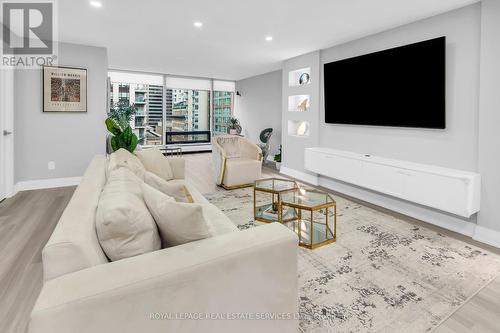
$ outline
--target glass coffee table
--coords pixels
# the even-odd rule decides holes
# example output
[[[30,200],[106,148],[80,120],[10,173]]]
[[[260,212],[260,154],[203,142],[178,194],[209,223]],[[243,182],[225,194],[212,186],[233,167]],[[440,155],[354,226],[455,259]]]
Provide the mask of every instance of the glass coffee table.
[[[290,221],[297,218],[295,209],[291,208],[288,208],[284,210],[280,209],[281,196],[286,193],[292,193],[297,191],[298,187],[295,181],[277,178],[268,178],[255,181],[254,186],[253,198],[254,204],[254,220],[267,223],[276,222]],[[266,199],[262,200],[260,199],[264,196]]]
[[[312,249],[335,242],[336,240],[336,201],[327,193],[316,190],[309,190],[300,188],[296,191],[283,193],[281,196],[281,211],[287,211],[291,208],[295,210],[296,217],[292,220],[283,222],[299,236],[299,245],[306,248]],[[330,209],[333,209],[333,226],[331,223],[329,213]]]

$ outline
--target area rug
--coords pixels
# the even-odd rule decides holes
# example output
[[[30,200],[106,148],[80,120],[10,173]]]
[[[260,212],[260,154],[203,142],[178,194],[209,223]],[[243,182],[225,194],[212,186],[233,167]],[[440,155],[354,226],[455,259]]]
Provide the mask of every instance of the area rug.
[[[424,227],[418,226],[384,213],[339,197],[334,196],[338,206],[337,242],[314,250],[298,248],[298,262],[300,329],[305,332],[430,332],[467,300],[500,274],[500,256]],[[219,208],[241,229],[257,227],[262,223],[253,221],[253,189],[247,188],[231,191],[218,191],[204,196]]]

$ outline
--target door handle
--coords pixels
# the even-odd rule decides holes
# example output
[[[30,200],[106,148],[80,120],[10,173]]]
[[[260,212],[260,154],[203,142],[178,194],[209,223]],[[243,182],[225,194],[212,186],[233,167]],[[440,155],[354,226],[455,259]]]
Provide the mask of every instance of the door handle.
[[[6,136],[7,136],[12,134],[13,133],[7,130],[3,130],[3,135]]]

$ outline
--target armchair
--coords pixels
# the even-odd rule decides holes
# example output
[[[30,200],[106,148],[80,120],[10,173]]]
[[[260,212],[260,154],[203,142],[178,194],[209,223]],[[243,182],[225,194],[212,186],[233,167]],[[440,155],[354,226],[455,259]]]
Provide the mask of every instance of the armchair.
[[[216,184],[226,189],[234,189],[253,185],[253,182],[261,178],[262,164],[262,152],[259,147],[243,137],[232,135],[221,135],[214,138],[212,144],[214,178]]]

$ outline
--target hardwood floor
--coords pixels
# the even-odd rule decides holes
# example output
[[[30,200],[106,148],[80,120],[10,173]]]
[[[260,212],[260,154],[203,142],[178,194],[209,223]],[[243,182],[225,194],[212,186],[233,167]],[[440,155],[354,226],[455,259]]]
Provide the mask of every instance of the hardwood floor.
[[[0,203],[0,333],[25,333],[31,310],[41,288],[42,278],[41,251],[57,223],[75,188],[59,188],[21,192]],[[487,333],[500,331],[500,277],[497,277],[435,330],[439,333],[462,332],[476,332]],[[203,194],[224,190],[214,185],[210,154],[203,154],[186,154],[186,175]],[[438,229],[443,233],[488,250],[500,253],[499,250],[476,242],[471,239],[411,218],[405,217],[408,222]],[[270,177],[278,174],[272,168],[264,168],[263,177]],[[381,208],[376,208],[388,213],[401,217],[401,215]]]

